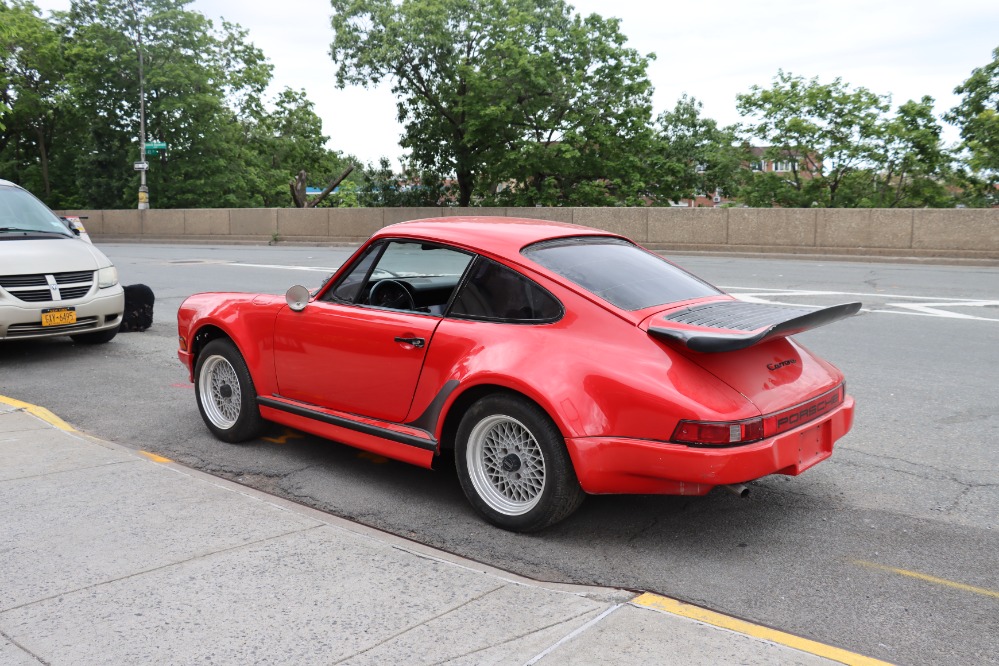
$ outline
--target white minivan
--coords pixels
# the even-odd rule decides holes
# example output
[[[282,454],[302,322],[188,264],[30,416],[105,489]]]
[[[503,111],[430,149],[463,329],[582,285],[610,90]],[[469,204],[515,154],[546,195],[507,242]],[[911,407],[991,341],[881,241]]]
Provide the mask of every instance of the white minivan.
[[[121,324],[124,307],[124,296],[115,266],[101,251],[81,238],[81,232],[55,215],[43,203],[21,187],[0,179],[0,340],[23,339],[67,335],[79,343],[105,343],[114,338]]]

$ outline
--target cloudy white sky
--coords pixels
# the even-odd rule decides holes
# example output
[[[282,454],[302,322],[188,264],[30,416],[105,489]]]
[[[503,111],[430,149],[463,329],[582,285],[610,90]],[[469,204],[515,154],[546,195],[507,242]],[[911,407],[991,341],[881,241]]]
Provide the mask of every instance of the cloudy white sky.
[[[683,92],[702,100],[705,114],[724,124],[739,122],[734,97],[754,85],[768,86],[778,69],[827,82],[838,76],[853,86],[864,86],[879,94],[891,94],[895,105],[927,94],[935,98],[939,114],[958,103],[953,91],[974,69],[992,61],[991,51],[999,46],[999,3],[995,0],[840,0],[836,2],[808,0],[792,3],[785,0],[614,0],[570,0],[580,13],[619,17],[630,45],[642,53],[656,53],[657,59],[649,68],[656,114],[671,107]],[[375,89],[351,88],[339,91],[334,84],[334,67],[327,53],[331,37],[329,0],[282,0],[278,2],[249,2],[245,0],[193,0],[189,7],[213,19],[223,18],[241,25],[274,66],[273,93],[286,86],[306,89],[324,123],[330,147],[371,162],[383,155],[397,160],[401,155],[394,97],[387,84]],[[70,0],[35,0],[43,10],[67,9]],[[944,138],[955,142],[958,132],[948,127]]]

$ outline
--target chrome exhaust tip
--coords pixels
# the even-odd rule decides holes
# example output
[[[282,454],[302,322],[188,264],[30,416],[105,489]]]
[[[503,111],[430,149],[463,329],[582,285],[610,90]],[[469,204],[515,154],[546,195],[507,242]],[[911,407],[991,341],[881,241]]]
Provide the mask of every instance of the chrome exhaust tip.
[[[741,498],[745,498],[749,496],[750,490],[746,485],[742,484],[730,484],[721,486],[723,488],[729,492]]]

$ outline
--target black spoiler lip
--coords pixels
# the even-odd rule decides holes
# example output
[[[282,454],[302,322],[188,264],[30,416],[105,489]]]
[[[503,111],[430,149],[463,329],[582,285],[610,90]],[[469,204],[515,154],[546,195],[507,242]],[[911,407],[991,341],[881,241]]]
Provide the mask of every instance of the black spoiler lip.
[[[690,350],[706,353],[718,353],[740,350],[768,340],[792,335],[822,326],[856,314],[863,307],[861,302],[848,303],[812,310],[806,310],[796,307],[728,301],[723,303],[711,303],[686,309],[680,312],[661,319],[666,325],[654,325],[649,327],[648,334],[663,340],[680,342]],[[740,316],[751,315],[765,319],[761,326],[754,326],[753,330],[748,331],[725,327],[723,315],[720,323],[710,327],[669,327],[670,319],[712,309],[726,308],[729,304],[737,304]]]

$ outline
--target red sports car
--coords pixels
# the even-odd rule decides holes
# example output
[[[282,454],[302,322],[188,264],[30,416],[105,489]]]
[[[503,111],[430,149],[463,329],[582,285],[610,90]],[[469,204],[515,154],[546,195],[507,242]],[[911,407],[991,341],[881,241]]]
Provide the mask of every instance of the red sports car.
[[[430,469],[443,451],[453,450],[460,483],[473,507],[495,526],[518,531],[537,531],[570,515],[588,494],[624,493],[702,495],[716,486],[740,484],[772,474],[796,475],[830,456],[834,443],[851,428],[854,405],[839,371],[786,336],[857,313],[860,303],[813,309],[741,302],[621,236],[586,227],[535,220],[460,217],[399,223],[377,232],[316,292],[292,286],[285,298],[259,294],[209,293],[190,296],[179,309],[179,359],[188,367],[204,422],[219,439],[235,443],[256,437],[267,420]]]

